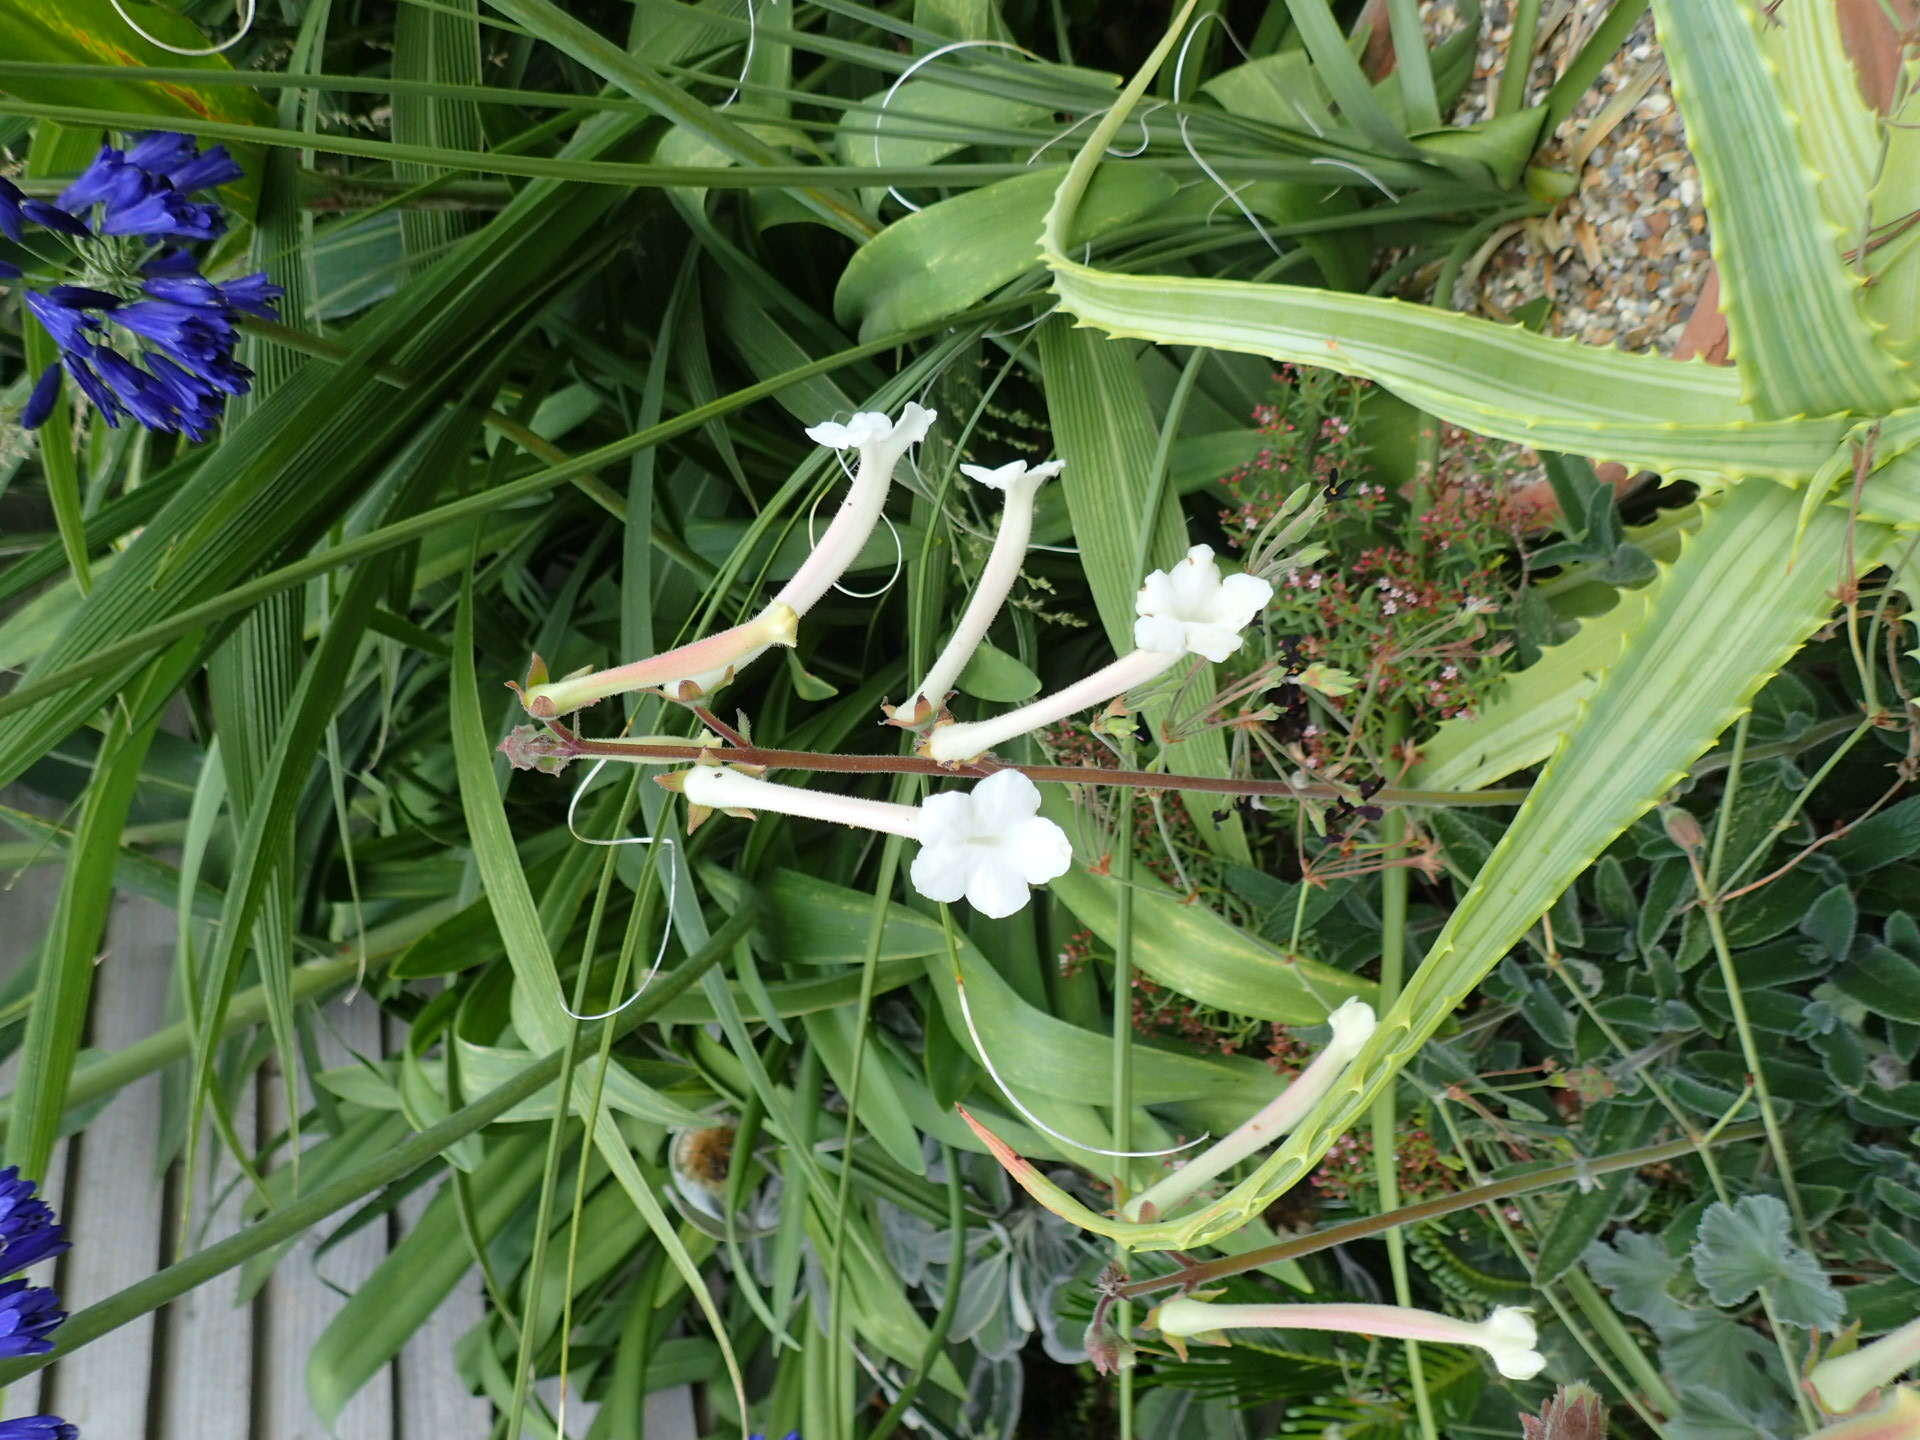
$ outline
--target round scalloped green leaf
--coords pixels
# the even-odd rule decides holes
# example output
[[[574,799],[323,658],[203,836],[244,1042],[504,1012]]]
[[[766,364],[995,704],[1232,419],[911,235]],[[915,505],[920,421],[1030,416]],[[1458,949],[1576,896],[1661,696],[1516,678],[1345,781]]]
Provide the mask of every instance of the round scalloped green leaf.
[[[1047,167],[938,202],[893,223],[865,245],[847,265],[835,294],[835,313],[843,324],[858,320],[861,339],[932,322],[961,311],[1037,265],[1040,226],[1065,167]],[[1166,174],[1136,167],[1108,166],[1100,173],[1079,209],[1069,243],[1078,246],[1152,211],[1172,198],[1177,186]]]

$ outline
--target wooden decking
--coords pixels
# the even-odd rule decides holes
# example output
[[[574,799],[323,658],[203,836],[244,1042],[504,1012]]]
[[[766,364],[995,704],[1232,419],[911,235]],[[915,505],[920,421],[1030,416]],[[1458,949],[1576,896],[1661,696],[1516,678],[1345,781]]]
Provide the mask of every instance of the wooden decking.
[[[392,1363],[354,1398],[330,1433],[309,1406],[304,1379],[308,1349],[358,1282],[369,1275],[434,1193],[429,1188],[410,1197],[387,1227],[371,1226],[316,1255],[326,1230],[312,1233],[285,1255],[256,1296],[237,1304],[239,1273],[229,1273],[164,1310],[126,1326],[7,1391],[3,1417],[54,1412],[79,1425],[85,1440],[323,1440],[482,1440],[493,1432],[494,1409],[469,1393],[453,1368],[453,1344],[483,1313],[478,1279],[470,1275]],[[184,1199],[181,1166],[162,1168],[165,1087],[182,1083],[177,1068],[125,1089],[62,1146],[45,1187],[66,1224],[74,1247],[38,1283],[54,1282],[70,1312],[102,1299],[171,1260]],[[164,907],[124,894],[116,903],[96,977],[90,1044],[115,1049],[168,1023],[175,945],[175,917]],[[0,874],[0,980],[17,968],[43,932],[58,890],[58,864]],[[385,1034],[378,1008],[364,998],[330,1006],[316,1032],[325,1065],[346,1063],[346,1048],[377,1056],[400,1037]],[[239,1196],[229,1161],[201,1182],[192,1243],[196,1248],[231,1232],[238,1220]],[[694,1430],[690,1400],[683,1390],[649,1397],[647,1434],[667,1440],[691,1440]],[[249,1142],[280,1132],[285,1119],[278,1083],[257,1082],[253,1110],[236,1117]],[[584,1436],[596,1406],[568,1406],[568,1431]],[[0,1089],[12,1089],[15,1061],[0,1069]]]

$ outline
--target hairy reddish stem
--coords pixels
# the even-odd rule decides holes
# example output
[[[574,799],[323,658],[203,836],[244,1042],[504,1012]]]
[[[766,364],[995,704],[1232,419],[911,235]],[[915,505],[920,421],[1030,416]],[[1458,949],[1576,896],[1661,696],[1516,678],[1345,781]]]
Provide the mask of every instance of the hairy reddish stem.
[[[769,768],[844,773],[902,773],[954,778],[983,778],[1002,769],[1017,769],[1036,782],[1080,783],[1271,798],[1336,800],[1351,797],[1354,789],[1317,781],[1304,784],[1075,766],[1011,765],[987,759],[947,764],[919,757],[878,754],[853,755],[734,745],[709,746],[587,739],[549,721],[564,757],[697,762],[702,760]],[[1529,792],[1524,788],[1471,791],[1382,789],[1367,797],[1369,804],[1413,806],[1510,806],[1522,803]]]

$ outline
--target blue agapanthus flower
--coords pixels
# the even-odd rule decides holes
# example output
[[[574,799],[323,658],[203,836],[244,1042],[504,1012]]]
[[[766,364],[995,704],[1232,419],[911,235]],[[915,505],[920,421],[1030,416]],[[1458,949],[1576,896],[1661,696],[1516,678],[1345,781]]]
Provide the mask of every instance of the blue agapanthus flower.
[[[149,429],[206,439],[220,419],[227,396],[247,392],[252,373],[235,359],[241,313],[273,319],[272,301],[284,292],[262,272],[219,284],[206,277],[189,245],[217,239],[227,228],[223,207],[200,193],[241,178],[242,171],[222,145],[204,151],[186,134],[160,132],[137,136],[125,150],[104,144],[91,164],[52,203],[28,197],[11,183],[0,179],[0,235],[21,244],[33,226],[57,235],[76,258],[66,282],[28,290],[24,304],[59,347],[60,357],[39,376],[20,419],[24,429],[36,429],[49,417],[65,380],[70,379],[112,427],[128,416]],[[0,278],[20,278],[19,266],[0,263]]]
[[[21,1178],[17,1167],[10,1166],[0,1170],[0,1276],[10,1276],[68,1249],[69,1243],[50,1206],[35,1194],[35,1181]]]
[[[0,1440],[77,1440],[79,1432],[77,1427],[57,1416],[39,1415],[0,1421]]]
[[[50,1288],[29,1286],[24,1279],[0,1283],[0,1359],[45,1353],[53,1347],[47,1336],[66,1318],[55,1292]]]

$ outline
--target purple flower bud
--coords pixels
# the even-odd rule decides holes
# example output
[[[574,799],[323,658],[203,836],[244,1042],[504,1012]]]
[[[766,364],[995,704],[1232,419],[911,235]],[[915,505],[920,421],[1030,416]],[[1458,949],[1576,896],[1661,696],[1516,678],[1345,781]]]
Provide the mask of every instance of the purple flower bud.
[[[25,198],[23,192],[5,178],[0,178],[0,234],[4,234],[8,240],[18,243],[24,234],[22,206]]]
[[[109,426],[116,428],[125,411],[118,398],[93,370],[87,362],[93,347],[87,345],[84,349],[64,351],[60,362],[65,371],[96,406]]]
[[[220,288],[194,270],[190,273],[166,274],[155,275],[143,282],[143,292],[156,299],[181,305],[217,308],[225,302]]]
[[[22,271],[16,266],[4,261],[0,261],[0,279],[17,279],[22,275]]]
[[[79,1440],[79,1428],[57,1416],[49,1415],[37,1415],[0,1421],[0,1440]]]
[[[55,205],[41,200],[28,198],[21,201],[19,209],[24,216],[47,229],[77,237],[89,237],[92,233],[83,221]]]
[[[175,191],[164,190],[151,193],[135,203],[106,213],[100,229],[103,235],[139,235],[204,240],[216,239],[225,229],[224,218],[218,205],[192,203]]]
[[[99,322],[81,309],[61,304],[54,297],[35,291],[27,291],[25,298],[26,305],[64,352],[90,344],[87,332],[91,328],[97,328]]]
[[[139,168],[127,163],[124,154],[110,146],[103,146],[93,161],[58,197],[58,207],[77,215],[96,203],[104,203],[111,209],[131,204],[145,194],[150,184],[149,177]]]
[[[179,168],[192,162],[198,153],[196,143],[191,136],[177,132],[150,132],[140,135],[124,156],[129,163],[158,177],[169,175]]]
[[[266,272],[261,272],[226,283],[219,287],[221,296],[230,307],[268,319],[277,318],[272,301],[284,295],[284,289],[271,282]]]
[[[175,188],[183,194],[229,184],[243,177],[244,171],[232,158],[223,145],[217,145],[182,165],[169,171],[169,176]]]
[[[22,413],[20,422],[23,428],[30,431],[39,428],[49,416],[58,395],[63,371],[57,362],[46,367],[36,383],[25,408]]]

